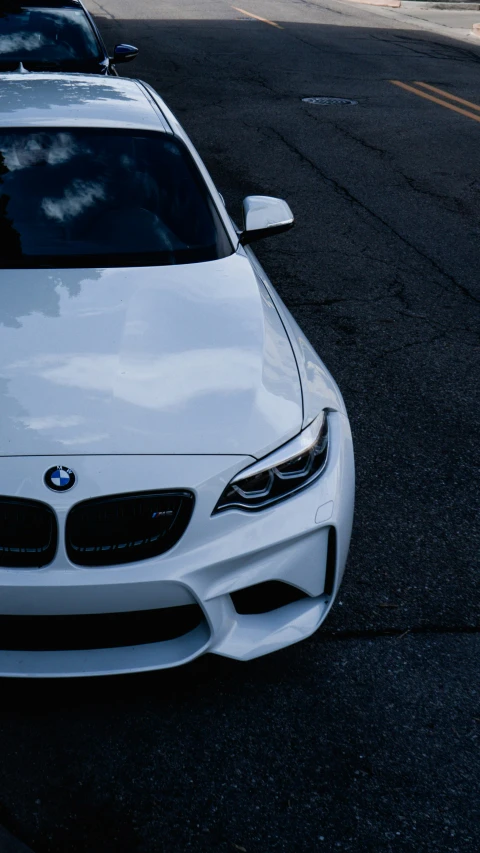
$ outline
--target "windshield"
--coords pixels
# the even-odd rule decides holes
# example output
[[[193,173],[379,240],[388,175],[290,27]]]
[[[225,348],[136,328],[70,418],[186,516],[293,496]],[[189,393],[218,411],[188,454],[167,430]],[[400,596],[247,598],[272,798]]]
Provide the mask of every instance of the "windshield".
[[[39,9],[7,3],[7,11],[2,11],[3,3],[0,2],[0,68],[21,62],[28,68],[28,63],[34,63],[35,67],[45,64],[62,66],[66,64],[71,68],[80,61],[91,60],[99,61],[103,56],[100,51],[100,46],[86,15],[82,10],[43,7]]]
[[[183,144],[162,132],[56,129],[46,131],[14,130],[0,133],[0,267],[100,267],[180,264],[218,259],[232,253],[232,247],[218,213],[198,170]]]

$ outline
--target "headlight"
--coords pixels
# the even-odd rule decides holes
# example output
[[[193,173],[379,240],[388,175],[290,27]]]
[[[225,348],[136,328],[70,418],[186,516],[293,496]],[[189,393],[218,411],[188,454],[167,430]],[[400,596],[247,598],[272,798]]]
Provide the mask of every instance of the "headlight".
[[[320,476],[325,466],[328,452],[328,417],[323,413],[296,438],[239,474],[232,480],[224,491],[214,510],[215,513],[231,508],[247,510],[258,510],[276,503],[305,488]]]

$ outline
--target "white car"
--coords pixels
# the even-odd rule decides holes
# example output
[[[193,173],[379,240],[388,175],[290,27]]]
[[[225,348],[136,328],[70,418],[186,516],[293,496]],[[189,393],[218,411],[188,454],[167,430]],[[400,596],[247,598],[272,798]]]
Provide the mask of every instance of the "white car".
[[[184,663],[208,651],[244,661],[271,652],[312,635],[328,614],[342,579],[350,539],[354,498],[354,468],[351,432],[344,404],[336,384],[275,291],[248,245],[254,239],[285,230],[294,223],[286,202],[257,195],[244,200],[244,230],[238,232],[196,151],[167,106],[149,86],[136,80],[64,74],[13,74],[0,75],[0,675],[38,677],[85,676],[159,669]]]

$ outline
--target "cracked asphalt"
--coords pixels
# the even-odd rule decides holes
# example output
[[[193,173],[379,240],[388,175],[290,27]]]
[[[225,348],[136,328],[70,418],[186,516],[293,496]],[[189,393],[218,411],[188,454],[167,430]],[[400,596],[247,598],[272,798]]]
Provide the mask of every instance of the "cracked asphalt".
[[[69,684],[3,682],[0,710],[0,822],[39,853],[206,851],[361,853],[475,853],[480,849],[479,678],[479,301],[480,123],[399,88],[389,81],[423,82],[477,104],[480,47],[422,31],[341,0],[242,0],[242,8],[268,20],[254,20],[222,0],[87,0],[109,46],[125,40],[141,47],[139,59],[122,73],[146,79],[163,95],[195,142],[236,219],[244,196],[255,193],[285,196],[297,217],[294,231],[258,245],[258,255],[279,292],[338,381],[349,411],[355,440],[358,487],[355,525],[346,577],[337,605],[322,629],[310,640],[267,658],[242,665],[208,656],[176,672]],[[318,95],[353,98],[356,106],[313,106],[300,99]]]

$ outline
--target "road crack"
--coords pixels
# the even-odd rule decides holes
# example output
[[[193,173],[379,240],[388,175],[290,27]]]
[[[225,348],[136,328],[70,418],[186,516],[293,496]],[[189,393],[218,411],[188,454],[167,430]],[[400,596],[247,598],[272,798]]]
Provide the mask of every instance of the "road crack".
[[[331,121],[330,125],[336,130],[341,133],[349,139],[359,144],[369,150],[373,151],[381,156],[389,156],[389,152],[379,147],[372,144],[361,138],[356,136],[345,128]],[[318,116],[310,112],[309,115],[316,120],[318,120]]]
[[[463,213],[463,208],[461,202],[456,198],[439,193],[429,189],[424,189],[419,186],[415,178],[409,176],[399,169],[394,167],[390,164],[392,174],[397,175],[404,180],[413,191],[434,200],[441,201],[450,212],[459,213]],[[368,142],[340,125],[330,121],[330,126],[348,139],[375,153],[379,154],[381,158],[386,157],[391,161],[393,157],[388,151]],[[318,121],[318,116],[312,112],[309,112],[309,116],[316,121]]]
[[[392,38],[387,38],[373,34],[369,34],[369,38],[393,46],[398,46],[417,56],[432,60],[453,61],[464,63],[472,61],[476,63],[480,62],[480,56],[459,46],[454,46],[430,40],[418,40],[411,36],[403,36],[399,34],[394,34]],[[426,46],[434,48],[434,50],[425,49]]]
[[[428,262],[435,271],[449,282],[458,291],[465,297],[476,304],[480,304],[480,299],[452,275],[443,269],[438,262],[400,233],[385,219],[356,196],[346,187],[334,178],[322,171],[318,164],[291,142],[280,132],[271,126],[264,129],[276,137],[296,156],[304,163],[314,170],[325,183],[333,187],[335,192],[355,206],[363,210],[390,232],[394,236],[424,260]]]
[[[96,0],[92,0],[92,1],[95,5],[99,9],[110,19],[113,20],[117,20],[115,16],[110,12]]]

